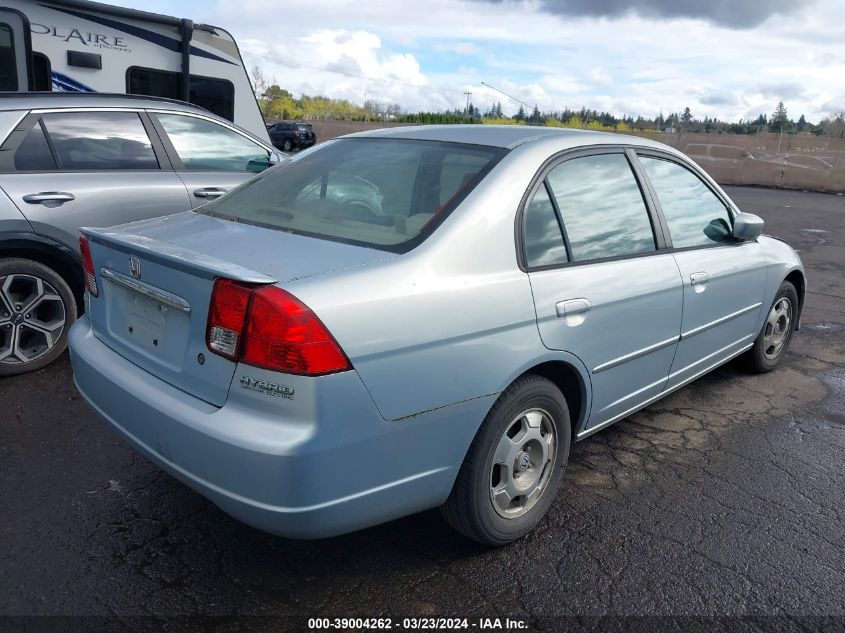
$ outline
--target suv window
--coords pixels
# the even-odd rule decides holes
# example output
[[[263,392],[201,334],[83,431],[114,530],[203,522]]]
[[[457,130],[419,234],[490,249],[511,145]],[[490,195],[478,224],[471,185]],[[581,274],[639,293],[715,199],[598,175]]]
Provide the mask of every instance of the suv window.
[[[688,169],[676,163],[663,159],[641,156],[640,160],[655,190],[675,248],[713,245],[727,241],[731,236],[731,218],[725,205],[699,177]]]
[[[653,231],[643,196],[627,158],[621,152],[571,159],[552,169],[547,177],[562,217],[573,260],[578,261],[646,253],[656,249]]]
[[[250,171],[248,166],[251,161],[265,161],[269,160],[270,152],[255,142],[236,132],[214,122],[194,117],[172,114],[156,114],[158,119],[166,132],[186,170],[193,171],[224,171],[245,172]]]
[[[499,148],[444,142],[369,138],[338,140],[284,162],[254,178],[225,196],[202,207],[200,212],[275,229],[338,241],[373,246],[396,252],[406,252],[425,238],[470,192],[506,152]]]
[[[561,228],[545,183],[544,183],[533,197],[530,203],[526,206],[524,214],[524,241],[526,262],[529,267],[536,267],[566,263],[568,258]]]
[[[53,171],[57,169],[57,165],[46,138],[40,121],[36,121],[35,125],[15,152],[14,161],[15,169],[23,171]]]
[[[134,112],[69,112],[44,114],[42,120],[56,153],[60,169],[67,171],[80,170],[158,170],[159,165],[149,138],[138,113]]]

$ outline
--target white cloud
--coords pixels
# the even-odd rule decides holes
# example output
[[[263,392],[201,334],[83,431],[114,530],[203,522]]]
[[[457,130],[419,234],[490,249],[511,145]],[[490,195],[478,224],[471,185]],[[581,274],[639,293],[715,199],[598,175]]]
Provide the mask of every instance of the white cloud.
[[[573,14],[561,17],[541,11],[542,0],[488,4],[472,0],[430,0],[412,7],[389,0],[370,0],[358,3],[324,0],[288,5],[282,13],[276,0],[193,0],[177,10],[196,21],[222,25],[237,37],[248,65],[259,63],[268,75],[293,92],[319,93],[361,102],[364,96],[399,103],[410,110],[464,107],[464,90],[472,90],[474,103],[483,109],[500,100],[507,112],[514,112],[520,105],[481,85],[483,81],[542,109],[593,107],[631,115],[679,112],[688,106],[697,117],[712,116],[728,120],[771,112],[782,98],[792,116],[818,120],[843,101],[838,79],[845,74],[845,32],[841,26],[842,0],[818,0],[792,12],[774,13],[762,21],[749,14],[739,22],[753,28],[735,29],[717,25],[731,23],[721,14],[707,18],[707,4],[699,3],[693,9],[662,11],[662,19],[621,11],[606,19]],[[163,0],[150,0],[149,9],[170,12]],[[721,1],[712,11],[722,11],[731,2]]]

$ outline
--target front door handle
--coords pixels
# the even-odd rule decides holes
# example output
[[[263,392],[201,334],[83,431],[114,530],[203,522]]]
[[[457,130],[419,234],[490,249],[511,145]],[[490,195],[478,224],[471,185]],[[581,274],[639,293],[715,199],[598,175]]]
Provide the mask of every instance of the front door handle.
[[[226,189],[215,187],[210,187],[204,188],[197,189],[192,192],[195,197],[202,198],[211,199],[219,197],[227,193]]]
[[[41,204],[50,203],[63,204],[63,203],[75,200],[75,196],[73,194],[65,192],[40,192],[38,193],[27,194],[23,196],[24,202],[32,204]],[[54,205],[46,205],[49,206],[56,206]]]

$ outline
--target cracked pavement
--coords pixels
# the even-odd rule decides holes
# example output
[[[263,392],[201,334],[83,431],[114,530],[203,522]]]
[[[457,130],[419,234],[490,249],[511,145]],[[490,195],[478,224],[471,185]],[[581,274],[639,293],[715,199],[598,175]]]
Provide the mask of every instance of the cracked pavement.
[[[536,629],[563,629],[557,616],[578,616],[578,627],[606,631],[612,622],[598,616],[670,616],[676,620],[641,620],[653,631],[662,622],[703,622],[684,617],[757,618],[747,630],[845,630],[845,257],[845,196],[745,188],[726,188],[739,206],[766,219],[768,233],[784,238],[799,250],[807,268],[809,289],[802,324],[782,365],[773,373],[752,376],[734,361],[605,431],[574,445],[564,483],[549,513],[532,534],[509,547],[489,551],[451,532],[434,510],[346,536],[320,541],[291,541],[267,535],[234,520],[128,448],[84,404],[74,389],[67,357],[38,373],[0,381],[0,616],[105,616],[87,624],[163,624],[140,617],[226,616],[201,621],[182,619],[177,630],[230,631],[249,621],[266,631],[304,628],[307,616],[473,616],[522,618]],[[37,630],[39,620],[0,619],[0,630]],[[741,620],[704,620],[708,629],[739,630]],[[264,616],[269,619],[243,620],[240,616]]]

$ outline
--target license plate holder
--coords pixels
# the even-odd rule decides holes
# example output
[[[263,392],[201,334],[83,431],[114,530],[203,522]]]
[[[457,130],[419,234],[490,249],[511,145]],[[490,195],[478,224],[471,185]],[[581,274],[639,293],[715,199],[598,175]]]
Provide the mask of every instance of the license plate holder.
[[[156,300],[141,294],[130,292],[130,297],[127,324],[127,336],[134,343],[144,348],[154,351],[161,350],[165,343],[165,336],[167,329],[167,321],[170,308],[166,305]]]

